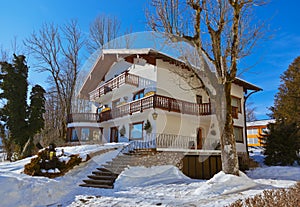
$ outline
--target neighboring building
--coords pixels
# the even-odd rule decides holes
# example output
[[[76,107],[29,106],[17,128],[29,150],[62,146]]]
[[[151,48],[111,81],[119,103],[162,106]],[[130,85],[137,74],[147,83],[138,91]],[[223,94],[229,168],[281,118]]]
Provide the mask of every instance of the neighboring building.
[[[204,89],[192,90],[191,83],[187,83],[181,75],[192,74],[183,62],[153,49],[108,49],[103,51],[90,72],[80,91],[80,98],[93,101],[92,113],[78,114],[69,115],[68,134],[69,141],[80,141],[91,140],[103,142],[139,141],[146,143],[159,151],[176,151],[184,152],[188,155],[221,155],[217,147],[220,140],[220,135],[216,129],[216,118],[214,113],[215,109],[210,101],[210,97]],[[232,85],[232,101],[234,116],[234,129],[237,145],[238,154],[246,154],[244,104],[244,95],[248,90],[257,91],[262,90],[256,86],[237,78]],[[195,78],[194,82],[199,80]]]
[[[267,125],[270,123],[275,123],[275,121],[274,119],[270,119],[268,120],[256,120],[258,121],[247,122],[247,138],[248,146],[264,146],[263,140],[261,139],[260,139],[266,132],[268,130]]]

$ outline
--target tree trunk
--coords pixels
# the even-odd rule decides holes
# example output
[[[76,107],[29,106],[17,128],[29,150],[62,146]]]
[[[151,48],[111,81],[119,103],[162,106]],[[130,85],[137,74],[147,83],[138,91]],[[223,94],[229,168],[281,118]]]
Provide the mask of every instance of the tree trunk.
[[[226,100],[222,103],[226,104],[226,108],[225,113],[226,113],[224,129],[221,138],[221,147],[222,149],[221,154],[222,166],[222,170],[227,174],[239,175],[238,157],[237,155],[236,148],[236,144],[233,129],[233,119],[232,115],[231,96],[231,82],[226,82],[225,85],[225,94]]]

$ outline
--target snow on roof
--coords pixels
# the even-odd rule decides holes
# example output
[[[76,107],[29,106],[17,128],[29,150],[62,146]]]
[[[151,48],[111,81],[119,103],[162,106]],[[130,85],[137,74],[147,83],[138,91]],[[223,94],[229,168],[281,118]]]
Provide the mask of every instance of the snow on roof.
[[[245,81],[245,80],[238,77],[236,77],[234,83],[235,83],[242,86],[246,89],[257,91],[261,91],[262,89],[259,87],[247,81]]]
[[[269,124],[270,123],[275,123],[275,119],[269,119],[267,120],[260,120],[248,122],[246,123],[247,127],[256,126],[265,126]]]

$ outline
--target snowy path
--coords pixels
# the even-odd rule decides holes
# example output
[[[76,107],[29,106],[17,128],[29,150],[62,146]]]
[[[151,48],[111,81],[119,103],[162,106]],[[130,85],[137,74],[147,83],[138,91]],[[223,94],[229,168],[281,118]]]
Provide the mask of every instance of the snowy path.
[[[59,178],[51,179],[43,177],[32,177],[21,173],[25,164],[29,162],[31,158],[12,163],[0,163],[0,207],[23,207],[56,206],[58,205],[76,207],[74,206],[121,206],[150,206],[213,206],[217,207],[227,205],[237,200],[258,194],[264,190],[269,189],[288,187],[294,185],[300,178],[300,167],[268,167],[264,166],[247,172],[247,175],[243,174],[239,177],[225,174],[221,172],[216,175],[211,180],[194,180],[186,177],[176,168],[172,166],[163,166],[150,168],[140,167],[132,167],[123,172],[121,176],[116,180],[115,189],[82,188],[78,186],[86,176],[102,164],[117,156],[120,150],[114,150],[95,157],[89,161],[78,166],[64,176]],[[66,148],[64,152],[71,153],[75,152],[84,156],[88,151],[89,153],[100,148],[93,146],[79,146],[71,148]],[[112,145],[108,146],[102,146],[103,149],[110,148],[114,148],[118,145]]]
[[[207,181],[201,180],[195,180],[183,178],[182,175],[178,176],[179,172],[170,173],[168,178],[161,176],[156,178],[163,184],[153,184],[145,185],[145,183],[151,182],[155,183],[154,177],[148,177],[146,171],[139,173],[146,176],[139,176],[140,184],[136,187],[132,187],[133,182],[134,184],[136,179],[133,175],[131,179],[121,177],[116,183],[116,189],[104,193],[100,190],[98,196],[87,196],[81,195],[76,197],[76,201],[69,206],[73,207],[78,206],[156,206],[205,206],[209,207],[214,206],[223,206],[231,203],[238,199],[240,199],[255,195],[266,189],[272,189],[282,187],[287,187],[295,184],[297,182],[293,181],[262,179],[250,179],[244,173],[239,177],[227,175],[221,172],[216,175],[212,179]],[[132,168],[124,172],[128,175],[137,174],[138,168]],[[148,169],[150,171],[162,171],[159,167]],[[173,180],[176,184],[171,184]],[[181,181],[182,182],[177,178],[181,177]],[[130,187],[126,187],[126,183]],[[120,181],[121,180],[125,180],[126,182]]]

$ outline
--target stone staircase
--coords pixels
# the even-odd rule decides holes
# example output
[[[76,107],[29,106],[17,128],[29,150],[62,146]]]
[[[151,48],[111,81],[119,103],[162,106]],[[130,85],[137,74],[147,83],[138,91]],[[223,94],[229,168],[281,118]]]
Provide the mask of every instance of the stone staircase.
[[[155,150],[151,149],[146,149],[144,150],[137,150],[131,151],[127,153],[122,153],[120,154],[115,158],[111,161],[107,162],[100,167],[96,169],[96,170],[92,172],[92,175],[87,175],[88,179],[83,180],[84,184],[80,184],[80,186],[84,187],[88,187],[101,188],[111,189],[114,187],[114,183],[119,174],[126,168],[130,166],[137,166],[141,164],[141,160],[144,157],[154,156],[157,152]]]

